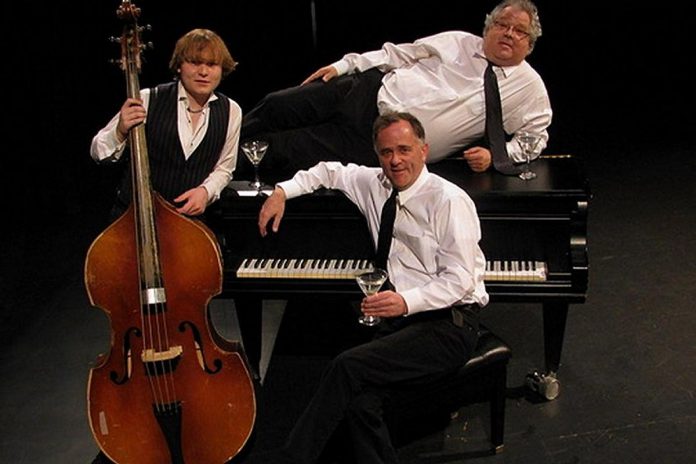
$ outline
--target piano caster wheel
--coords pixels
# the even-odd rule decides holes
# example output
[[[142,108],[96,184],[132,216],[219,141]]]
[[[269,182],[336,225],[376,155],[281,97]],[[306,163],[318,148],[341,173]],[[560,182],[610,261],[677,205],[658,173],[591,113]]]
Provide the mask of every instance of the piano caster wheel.
[[[536,393],[542,396],[547,400],[553,400],[558,397],[560,390],[560,383],[556,377],[556,373],[552,372],[546,374],[542,374],[535,371],[526,376],[525,380],[526,386]]]

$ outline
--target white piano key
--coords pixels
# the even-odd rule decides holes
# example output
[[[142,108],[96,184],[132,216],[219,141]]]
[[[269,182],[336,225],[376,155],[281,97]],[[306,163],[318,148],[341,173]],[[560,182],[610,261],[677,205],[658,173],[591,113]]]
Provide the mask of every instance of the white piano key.
[[[245,258],[239,266],[236,273],[238,278],[275,278],[298,279],[330,279],[349,280],[354,279],[357,274],[373,270],[375,265],[368,259],[311,258]],[[488,260],[485,266],[484,281],[542,282],[547,280],[548,272],[546,263],[541,261],[517,260]]]

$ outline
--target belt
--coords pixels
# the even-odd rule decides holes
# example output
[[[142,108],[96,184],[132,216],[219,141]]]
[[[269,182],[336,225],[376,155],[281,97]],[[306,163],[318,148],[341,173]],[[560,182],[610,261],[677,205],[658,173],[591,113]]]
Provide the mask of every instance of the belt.
[[[459,327],[463,327],[467,325],[471,326],[474,330],[478,330],[480,306],[474,303],[469,304],[457,305],[448,308],[425,311],[406,317],[409,322],[428,321],[436,320],[451,319],[454,324]]]
[[[470,304],[456,305],[451,308],[451,312],[454,324],[459,327],[463,327],[467,324],[477,332],[479,328],[479,315],[481,308],[478,304],[472,303]]]

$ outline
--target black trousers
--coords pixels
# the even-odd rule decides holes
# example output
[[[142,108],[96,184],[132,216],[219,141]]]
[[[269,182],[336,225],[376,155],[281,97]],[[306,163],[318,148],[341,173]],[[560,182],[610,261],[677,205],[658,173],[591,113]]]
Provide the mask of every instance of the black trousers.
[[[383,418],[384,405],[388,402],[390,393],[432,384],[450,375],[469,359],[477,343],[477,330],[468,324],[454,325],[451,310],[438,310],[400,319],[382,327],[374,340],[341,353],[330,364],[323,376],[316,392],[291,432],[283,450],[284,461],[300,464],[310,464],[316,462],[339,425],[346,425],[354,454],[354,462],[362,464],[397,463],[397,456]]]
[[[341,76],[326,83],[319,81],[274,92],[267,95],[250,111],[244,115],[241,130],[240,141],[259,139],[269,141],[269,147],[259,170],[291,175],[298,170],[311,167],[320,161],[332,161],[351,162],[373,166],[378,165],[372,142],[372,125],[378,114],[376,102],[383,75],[380,71],[374,69],[365,72]],[[240,149],[236,174],[245,174],[250,171],[251,165]]]

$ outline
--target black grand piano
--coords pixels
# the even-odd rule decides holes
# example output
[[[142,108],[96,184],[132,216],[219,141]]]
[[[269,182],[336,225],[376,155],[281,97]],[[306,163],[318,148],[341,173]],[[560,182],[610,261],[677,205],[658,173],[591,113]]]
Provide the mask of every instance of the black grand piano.
[[[544,325],[545,373],[539,378],[549,400],[557,395],[557,377],[569,304],[585,302],[588,278],[587,237],[587,215],[590,192],[581,161],[570,155],[544,156],[532,164],[537,179],[527,181],[493,172],[473,173],[462,159],[448,159],[427,166],[429,170],[462,187],[475,200],[482,227],[482,246],[488,265],[485,280],[492,302],[537,302],[542,304]],[[375,252],[364,219],[353,204],[338,191],[324,190],[288,201],[280,232],[261,239],[257,227],[257,216],[265,195],[252,191],[247,181],[233,181],[210,212],[210,224],[220,240],[224,263],[223,296],[245,302],[237,308],[240,327],[250,364],[257,369],[260,356],[262,299],[285,299],[300,295],[335,294],[358,300],[362,295],[352,276],[361,268],[368,265]]]

